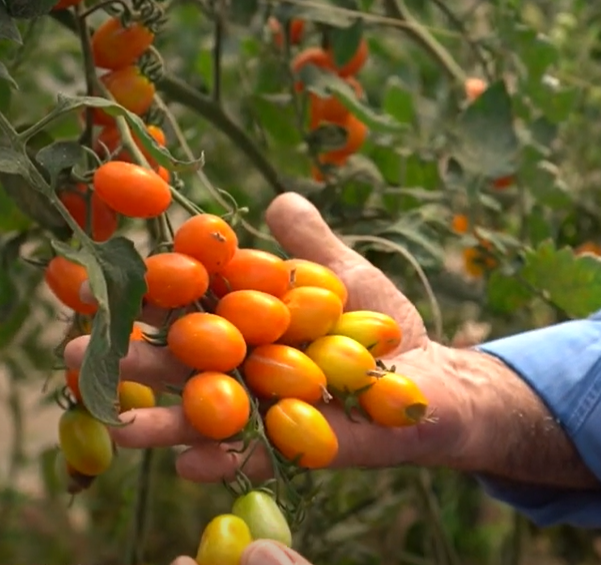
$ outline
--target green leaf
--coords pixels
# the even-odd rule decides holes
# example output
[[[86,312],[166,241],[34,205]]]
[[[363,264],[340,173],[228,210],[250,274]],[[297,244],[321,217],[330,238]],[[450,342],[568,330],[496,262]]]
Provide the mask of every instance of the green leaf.
[[[52,186],[55,186],[58,177],[60,173],[66,170],[70,170],[84,158],[85,152],[80,143],[76,141],[66,140],[61,141],[57,141],[41,149],[36,155],[36,159],[39,163],[50,175]]]
[[[284,96],[280,97],[267,95],[252,95],[249,100],[249,104],[254,111],[262,127],[276,140],[280,143],[289,146],[297,146],[302,140],[302,139],[294,120],[294,110],[289,96]]]
[[[5,81],[0,81],[0,112],[5,113],[5,114],[9,111],[12,98],[12,93],[13,91],[9,83]]]
[[[514,276],[508,276],[495,269],[489,276],[486,290],[488,305],[492,312],[500,314],[512,313],[514,311],[527,305],[534,295],[529,289]]]
[[[0,146],[0,172],[5,173],[22,175],[28,177],[29,164],[27,158],[22,154],[9,147],[4,147]]]
[[[529,78],[536,80],[540,79],[550,66],[557,61],[559,53],[557,48],[548,38],[534,30],[523,26],[518,25],[515,27],[514,40],[514,44],[517,54],[525,65],[528,71]]]
[[[601,309],[601,261],[598,257],[591,255],[576,256],[571,248],[556,249],[552,241],[547,240],[534,249],[527,252],[525,258],[525,263],[521,271],[522,278],[545,295],[552,302],[574,318],[583,318]]]
[[[0,185],[0,233],[7,233],[13,231],[22,231],[26,229],[31,225],[31,221],[24,212],[20,210],[6,192],[1,183]]]
[[[415,117],[415,111],[412,94],[405,88],[402,81],[397,77],[392,76],[387,82],[384,94],[383,103],[383,110],[395,118],[398,122],[411,124]]]
[[[547,161],[543,160],[539,152],[533,146],[526,146],[523,151],[523,163],[520,169],[520,178],[522,183],[535,198],[538,203],[545,205],[557,210],[561,210],[572,205],[572,197],[562,184],[553,165]]]
[[[335,28],[348,28],[361,19],[349,13],[335,11],[327,4],[311,3],[310,5],[286,3],[278,3],[273,10],[273,15],[282,22],[294,18],[299,18],[304,20],[321,24]]]
[[[20,250],[27,238],[27,233],[23,232],[11,237],[6,238],[0,242],[0,320],[4,321],[13,315],[19,303],[19,294],[20,290],[15,275],[14,263],[19,260]]]
[[[10,74],[8,70],[4,64],[0,62],[0,79],[7,81],[14,89],[18,90],[18,86],[16,82]]]
[[[19,19],[33,19],[48,14],[53,6],[57,3],[57,0],[4,0],[9,14],[14,18]]]
[[[91,335],[80,372],[80,389],[85,406],[95,418],[109,425],[120,425],[116,403],[118,396],[117,392],[120,375],[120,360],[127,354],[131,329],[141,307],[142,297],[146,291],[145,274],[146,270],[144,262],[131,241],[123,237],[115,237],[102,244],[88,243],[80,250],[76,250],[69,246],[53,240],[52,245],[59,254],[86,267],[92,291],[98,303],[98,310],[94,318]]]
[[[351,61],[358,49],[363,36],[363,30],[364,26],[362,20],[358,20],[350,26],[346,28],[335,28],[331,30],[328,36],[330,46],[332,50],[334,62],[337,67],[342,67]]]
[[[474,175],[492,179],[514,174],[516,170],[519,147],[518,139],[514,130],[511,100],[503,81],[498,81],[487,88],[482,95],[469,105],[459,118],[456,129],[453,133],[454,140],[453,155],[465,171]]]
[[[5,2],[0,2],[0,39],[7,39],[22,46],[22,39],[17,26],[14,21],[10,16],[4,3]]]

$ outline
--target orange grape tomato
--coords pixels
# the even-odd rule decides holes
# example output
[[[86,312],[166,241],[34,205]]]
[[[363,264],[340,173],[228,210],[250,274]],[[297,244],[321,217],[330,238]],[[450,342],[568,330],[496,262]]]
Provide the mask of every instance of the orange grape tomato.
[[[290,274],[291,286],[294,288],[307,286],[324,288],[333,292],[338,295],[344,306],[348,299],[348,293],[344,283],[331,269],[315,262],[301,259],[294,258],[286,260],[285,264]]]
[[[76,312],[86,315],[93,315],[97,310],[98,304],[88,304],[82,301],[80,297],[80,290],[81,286],[87,279],[87,271],[85,267],[77,263],[71,261],[61,256],[55,256],[47,265],[44,276],[48,287],[59,301]]]

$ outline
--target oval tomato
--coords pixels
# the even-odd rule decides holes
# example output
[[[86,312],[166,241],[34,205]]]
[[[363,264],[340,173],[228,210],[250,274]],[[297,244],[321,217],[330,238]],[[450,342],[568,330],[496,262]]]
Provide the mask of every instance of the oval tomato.
[[[306,286],[292,289],[281,297],[281,301],[286,305],[290,312],[290,324],[280,340],[284,344],[295,345],[312,341],[327,334],[342,314],[343,306],[339,297],[334,293],[326,289],[315,287]]]
[[[81,393],[79,387],[79,370],[73,369],[67,369],[65,372],[65,378],[66,384],[75,399],[76,400],[81,403],[82,401]]]
[[[324,158],[330,160],[342,159],[358,152],[361,148],[368,136],[368,127],[358,118],[354,115],[349,113],[343,121],[339,125],[345,129],[347,137],[344,146],[334,150],[327,152],[323,155]]]
[[[278,297],[282,296],[287,290],[289,286],[289,273],[282,259],[271,253],[256,249],[238,249],[233,257],[213,280],[211,287],[219,297],[232,291],[243,290],[257,290]]]
[[[402,331],[398,323],[391,317],[382,313],[370,311],[354,311],[344,313],[328,333],[332,335],[340,335],[350,337],[367,348],[376,359],[392,352],[400,345],[402,337]]]
[[[295,462],[298,466],[311,469],[327,467],[334,459],[338,452],[338,440],[329,423],[320,411],[310,404],[298,399],[286,398],[280,400],[268,409],[264,421],[267,436],[275,447],[288,459]]]
[[[515,180],[516,180],[514,175],[506,175],[508,176],[499,177],[493,181],[493,187],[498,190],[503,190],[515,184]]]
[[[231,260],[234,256],[238,247],[238,239],[236,233],[228,223],[220,217],[212,214],[199,214],[188,219],[176,231],[174,237],[174,251],[188,255],[194,258],[204,265],[210,275],[222,270]]]
[[[284,515],[273,496],[266,492],[261,490],[253,490],[235,499],[231,512],[243,519],[248,526],[253,540],[265,539],[274,540],[288,547],[292,546],[292,534],[290,528]]]
[[[209,276],[204,266],[195,259],[184,254],[173,252],[166,252],[148,256],[145,260],[147,270],[145,276],[147,287],[145,298],[149,303],[162,308],[171,309],[186,306],[199,299],[205,294],[209,286]]]
[[[256,346],[273,343],[281,337],[289,326],[291,317],[290,311],[282,301],[271,295],[257,290],[242,290],[229,293],[219,300],[214,313],[233,323],[241,332],[247,344]]]
[[[82,301],[79,294],[82,283],[87,280],[87,271],[85,267],[69,260],[61,256],[55,256],[48,264],[45,270],[45,281],[51,291],[64,305],[81,314],[88,315],[94,314],[98,308],[97,304],[87,304]]]
[[[306,348],[305,354],[313,360],[322,370],[326,377],[328,385],[342,392],[346,391],[353,392],[369,385],[374,382],[377,369],[376,361],[369,351],[362,345],[349,337],[335,335],[337,336],[325,336],[317,339]]]
[[[467,216],[463,214],[457,214],[453,216],[452,223],[452,228],[455,233],[462,234],[466,234],[469,230],[470,226],[469,225],[469,220]]]
[[[369,55],[369,46],[365,38],[362,38],[352,58],[337,70],[340,77],[348,77],[356,74],[364,67]],[[328,51],[328,55],[334,62],[333,52],[330,48]]]
[[[310,261],[297,258],[286,260],[285,264],[290,274],[291,284],[293,288],[303,287],[307,286],[323,288],[335,293],[345,306],[348,299],[348,292],[342,280],[330,269],[317,263]]]
[[[336,124],[342,124],[350,113],[349,109],[339,100],[335,96],[321,97],[311,91],[310,96],[310,125],[311,129],[316,129],[321,123],[326,122]],[[360,99],[365,95],[362,85],[353,77],[349,77],[344,80],[354,91],[357,98]]]
[[[240,332],[232,323],[217,315],[206,313],[194,312],[183,316],[174,322],[169,329],[167,337],[168,347],[175,357],[188,366],[203,371],[218,371],[226,373],[233,370],[241,364],[246,356],[247,348],[244,338]]]
[[[97,168],[93,176],[94,189],[100,198],[113,209],[124,216],[147,219],[158,216],[166,211],[171,203],[171,193],[169,185],[155,172],[131,163],[116,161],[109,161]]]
[[[248,386],[257,396],[265,398],[282,398],[293,397],[312,403],[319,401],[324,395],[327,383],[323,371],[307,355],[295,348],[278,344],[271,344],[258,347],[253,350],[244,363],[243,369],[245,380]]]
[[[96,476],[106,471],[111,464],[113,457],[113,447],[110,435],[106,426],[97,420],[80,404],[62,413],[59,422],[59,444],[67,462],[78,472],[88,476]]]
[[[289,27],[289,45],[297,45],[301,42],[303,37],[305,24],[304,20],[296,18],[292,18],[288,23]],[[273,36],[273,40],[277,47],[282,48],[285,40],[283,25],[274,17],[270,17],[268,20],[268,25]]]
[[[243,430],[249,420],[251,412],[250,400],[244,388],[233,378],[223,373],[217,372],[203,372],[192,377],[186,382],[182,394],[182,410],[187,420],[194,429],[207,438],[219,441],[229,438]]]
[[[292,61],[291,66],[293,73],[297,74],[307,65],[311,64],[323,70],[328,70],[334,72],[336,69],[333,61],[330,55],[325,50],[320,47],[308,47],[297,54]],[[303,90],[303,84],[299,79],[295,84],[295,89],[299,92]]]
[[[404,376],[394,373],[386,373],[385,375],[377,379],[373,385],[359,395],[359,403],[376,424],[387,427],[402,427],[414,425],[423,420],[427,413],[428,402],[421,390],[413,381]]]
[[[120,413],[135,409],[146,408],[151,408],[156,406],[156,400],[154,392],[150,387],[137,382],[124,380],[120,382],[118,386],[118,393]]]
[[[98,242],[106,241],[114,234],[118,227],[118,218],[116,212],[109,207],[95,192],[91,191],[83,184],[78,184],[75,188],[75,190],[61,191],[59,197],[61,201],[75,221],[83,230],[87,230],[88,214],[88,210],[90,213],[90,234],[92,239]]]
[[[94,33],[91,39],[91,48],[95,66],[101,68],[114,70],[133,65],[150,46],[154,39],[154,34],[140,22],[134,22],[124,28],[119,18],[113,17],[106,20]]]
[[[248,526],[241,518],[232,514],[222,514],[212,519],[206,527],[203,532],[197,552],[196,559],[197,565],[240,565],[243,552],[247,546],[251,544],[253,540]]]

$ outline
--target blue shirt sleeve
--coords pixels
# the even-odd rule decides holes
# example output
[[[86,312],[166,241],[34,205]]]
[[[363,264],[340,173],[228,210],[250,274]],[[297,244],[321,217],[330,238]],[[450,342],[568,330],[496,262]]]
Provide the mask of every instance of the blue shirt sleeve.
[[[601,481],[601,310],[589,318],[582,320],[575,320],[497,340],[480,345],[476,349],[497,357],[524,379],[541,398],[574,443],[584,462]],[[540,527],[563,524],[584,528],[601,528],[601,492],[581,492],[503,483],[477,476],[487,494],[514,507]]]

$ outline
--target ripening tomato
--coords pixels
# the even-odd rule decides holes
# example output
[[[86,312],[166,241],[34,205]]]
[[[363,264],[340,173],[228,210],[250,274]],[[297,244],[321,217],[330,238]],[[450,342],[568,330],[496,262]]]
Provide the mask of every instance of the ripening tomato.
[[[376,361],[367,348],[350,337],[337,335],[321,337],[310,344],[305,351],[306,355],[312,359],[323,371],[326,377],[328,385],[340,391],[354,392],[374,382],[374,375],[377,370]]]
[[[465,82],[464,87],[466,95],[469,101],[472,102],[478,98],[488,87],[487,82],[479,78],[473,77],[469,77]]]
[[[310,94],[310,129],[315,129],[323,122],[338,124],[344,123],[344,121],[351,111],[339,100],[334,96],[330,96],[323,98],[312,92]],[[348,77],[345,80],[354,91],[357,98],[360,99],[364,97],[364,91],[360,83],[353,77]]]
[[[251,408],[249,397],[244,387],[233,378],[221,372],[203,372],[194,376],[187,381],[182,392],[182,409],[186,419],[194,429],[205,437],[218,441],[224,440],[233,436],[243,430],[250,418]]]
[[[309,403],[314,403],[323,398],[327,384],[326,378],[319,366],[300,350],[289,346],[278,344],[269,344],[255,348],[246,359],[243,366],[244,377],[249,388],[258,396],[264,398],[297,398]]]
[[[283,398],[268,409],[264,421],[267,436],[275,447],[289,460],[294,460],[298,457],[296,462],[298,466],[311,469],[327,467],[334,459],[338,452],[338,440],[329,423],[320,411],[310,404],[296,398]]]
[[[81,393],[79,389],[79,370],[73,369],[67,369],[65,372],[65,378],[66,384],[73,396],[77,401],[81,403],[82,401]]]
[[[343,305],[338,295],[329,290],[317,287],[305,286],[291,289],[281,299],[291,313],[290,324],[279,341],[291,345],[296,345],[312,341],[327,334],[332,328],[343,312]]]
[[[496,259],[488,253],[492,246],[488,241],[483,241],[478,245],[466,248],[463,251],[464,268],[468,274],[475,278],[479,278],[483,277],[485,273],[495,268],[497,264]]]
[[[94,147],[95,151],[98,155],[104,155],[105,152],[104,145],[111,155],[117,150],[121,143],[121,135],[116,125],[107,125],[102,130],[98,136]],[[159,146],[164,147],[166,143],[166,137],[164,132],[160,127],[153,125],[146,125],[147,132]],[[147,160],[150,166],[154,168],[158,165],[148,151],[144,148],[140,139],[134,132],[131,132],[133,140],[138,148]],[[132,160],[129,154],[126,150],[122,150],[111,160],[131,162]]]
[[[97,168],[93,176],[94,189],[98,195],[106,204],[119,213],[129,217],[146,219],[158,216],[166,211],[170,206],[172,197],[169,185],[155,172],[131,163],[116,161],[109,161]]]
[[[359,118],[354,115],[349,113],[343,121],[339,125],[345,129],[347,137],[344,145],[337,149],[325,153],[324,156],[327,159],[341,159],[349,156],[359,151],[367,138],[369,129]]]
[[[240,290],[227,294],[219,300],[215,310],[216,314],[228,320],[240,330],[247,344],[254,346],[273,343],[281,337],[289,326],[291,317],[290,311],[283,302],[276,297],[260,291],[252,290]]]
[[[290,528],[284,515],[273,496],[267,492],[260,490],[253,490],[238,497],[234,502],[232,509],[233,514],[243,519],[248,526],[253,540],[258,540],[263,539],[274,540],[288,547],[292,546],[292,534]]]
[[[313,65],[317,67],[321,70],[325,70],[333,72],[336,70],[334,63],[330,55],[323,49],[319,47],[308,47],[296,55],[291,63],[291,67],[294,74],[298,73],[307,65]],[[303,90],[303,84],[299,79],[295,84],[295,89],[299,92]]]
[[[330,269],[317,263],[310,261],[297,258],[286,260],[285,264],[290,274],[291,287],[295,288],[308,286],[323,288],[335,293],[345,306],[348,298],[348,292],[342,280]]]
[[[601,256],[601,245],[598,244],[592,241],[587,241],[582,244],[576,248],[574,250],[575,255],[591,254],[594,255]]]
[[[204,266],[194,258],[177,252],[164,252],[149,256],[145,260],[147,270],[145,276],[147,291],[144,297],[149,303],[162,308],[171,309],[186,306],[199,299],[205,294],[209,286],[209,276]]]
[[[466,234],[469,230],[469,220],[467,216],[463,214],[457,214],[453,216],[452,223],[452,227],[453,231],[459,234]]]
[[[97,304],[88,304],[83,302],[80,297],[80,289],[83,282],[87,280],[87,269],[83,266],[67,259],[61,256],[55,256],[48,264],[45,270],[45,281],[51,291],[64,305],[81,314],[88,315],[94,314],[98,308]]]
[[[344,78],[357,74],[364,66],[369,56],[369,46],[365,38],[362,38],[353,56],[343,65],[337,69],[337,73]],[[333,52],[331,48],[328,52],[328,56],[334,61]]]
[[[332,156],[327,154],[323,154],[318,157],[321,166],[326,165],[328,169],[337,168],[343,167],[347,162],[349,157],[348,155],[338,156]],[[322,172],[316,165],[312,164],[311,167],[311,174],[313,179],[318,182],[325,182],[325,177]]]
[[[160,166],[156,169],[157,174],[168,184],[172,183],[171,182],[171,172],[164,167]]]
[[[154,34],[146,26],[139,22],[133,22],[127,27],[123,27],[119,18],[113,17],[106,20],[94,33],[91,39],[91,46],[94,63],[96,67],[112,70],[120,69],[134,64],[150,46],[154,39]]]
[[[237,249],[234,256],[212,281],[211,287],[218,296],[222,296],[230,292],[240,290],[257,290],[280,298],[289,288],[289,274],[283,260],[275,255],[259,249],[244,249]]]
[[[240,565],[243,552],[247,546],[251,544],[253,540],[249,528],[242,518],[231,514],[222,514],[212,519],[203,531],[197,553],[196,558],[197,565]]]
[[[376,359],[389,354],[399,347],[402,337],[402,331],[396,320],[383,313],[371,311],[354,311],[342,314],[334,326],[328,333],[332,335],[340,335],[350,337],[367,348]]]
[[[234,369],[243,362],[247,351],[247,347],[242,334],[231,322],[214,314],[198,312],[183,315],[170,326],[167,337],[168,347],[175,357],[188,366],[203,371],[218,371],[226,373]]]
[[[113,459],[113,448],[111,438],[107,428],[103,423],[97,420],[80,404],[64,412],[61,416],[59,422],[59,443],[66,460],[76,471],[88,476],[97,476],[108,469]]]
[[[387,427],[403,427],[418,424],[426,415],[428,402],[416,383],[404,376],[394,373],[386,373],[375,381],[373,385],[359,395],[359,401],[362,407],[375,423]]]
[[[292,18],[288,23],[289,29],[288,39],[290,45],[297,45],[301,42],[303,37],[305,24],[304,20],[296,18]],[[270,17],[268,20],[268,25],[273,36],[274,42],[279,49],[283,47],[285,38],[283,26],[275,17]]]
[[[95,192],[89,190],[85,184],[78,184],[74,190],[69,190],[61,191],[59,197],[61,201],[75,221],[82,229],[86,230],[88,218],[88,209],[90,212],[90,235],[93,240],[99,242],[106,241],[114,234],[118,227],[118,218],[116,212],[109,207]]]
[[[228,223],[220,217],[212,214],[200,214],[187,219],[176,231],[174,237],[174,251],[188,255],[194,258],[204,265],[210,275],[220,271],[232,260],[238,247],[238,239],[236,233]]]
[[[124,380],[120,382],[118,386],[118,393],[120,413],[135,409],[146,408],[151,408],[156,406],[156,400],[154,392],[150,387],[137,382]]]
[[[506,175],[508,176],[499,177],[493,181],[493,187],[497,190],[503,190],[512,186],[515,184],[515,175]]]

